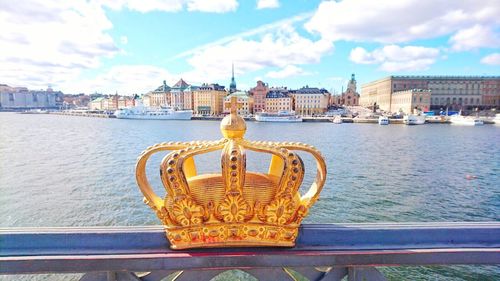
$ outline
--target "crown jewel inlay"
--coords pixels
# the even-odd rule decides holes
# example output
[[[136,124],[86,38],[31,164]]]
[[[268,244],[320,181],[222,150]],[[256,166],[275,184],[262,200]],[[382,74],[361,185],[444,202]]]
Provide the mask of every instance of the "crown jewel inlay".
[[[326,178],[326,165],[319,151],[310,145],[288,142],[270,142],[250,141],[243,138],[246,128],[245,120],[237,115],[237,102],[235,96],[231,100],[231,112],[221,122],[220,128],[224,138],[217,141],[203,141],[159,143],[148,148],[139,156],[136,168],[136,179],[145,201],[155,212],[165,227],[167,237],[173,249],[205,247],[255,246],[294,246],[300,224],[310,208],[318,198]],[[172,151],[163,158],[160,167],[161,180],[166,190],[166,195],[163,199],[154,193],[147,179],[145,169],[149,156],[162,151]],[[213,174],[197,174],[194,158],[196,155],[221,150],[221,173]],[[303,196],[298,192],[304,176],[304,167],[301,159],[294,151],[301,151],[309,153],[315,158],[317,166],[316,180]],[[264,153],[268,153],[272,155],[268,173],[257,173],[246,170],[246,150]]]

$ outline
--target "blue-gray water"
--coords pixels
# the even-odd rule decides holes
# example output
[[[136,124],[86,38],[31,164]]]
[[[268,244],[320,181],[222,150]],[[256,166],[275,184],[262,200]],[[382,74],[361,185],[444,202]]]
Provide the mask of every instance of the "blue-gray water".
[[[487,221],[498,221],[500,217],[500,126],[465,127],[446,125],[407,126],[399,125],[382,126],[365,124],[299,123],[280,124],[248,122],[246,137],[253,140],[298,141],[314,145],[324,154],[328,167],[328,180],[319,200],[305,222],[331,223],[342,222]],[[0,112],[0,227],[27,226],[92,226],[157,224],[157,218],[144,203],[135,183],[134,168],[136,157],[147,147],[158,142],[171,141],[212,140],[221,138],[218,121],[149,121],[106,119],[51,115],[28,115]],[[456,267],[450,268],[428,267],[406,270],[414,275],[404,280],[476,280],[500,278],[498,269],[491,267]],[[217,152],[199,159],[199,171],[214,171],[220,166]],[[264,171],[267,167],[268,157],[250,153],[248,166],[253,170]],[[162,192],[157,172],[161,155],[153,158],[148,169],[158,192]],[[304,189],[311,183],[314,167],[311,157],[303,156],[307,172]],[[398,270],[389,269],[389,276],[399,281]]]

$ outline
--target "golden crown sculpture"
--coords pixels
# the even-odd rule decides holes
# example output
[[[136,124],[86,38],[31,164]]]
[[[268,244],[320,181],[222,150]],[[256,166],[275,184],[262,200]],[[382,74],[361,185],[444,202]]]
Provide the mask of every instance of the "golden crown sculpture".
[[[211,247],[266,246],[294,246],[300,223],[317,199],[326,179],[326,165],[319,151],[309,145],[299,143],[250,141],[243,138],[246,128],[245,120],[237,115],[237,102],[235,96],[231,100],[231,113],[222,120],[220,127],[224,138],[216,141],[204,141],[159,143],[146,149],[139,157],[136,167],[136,179],[145,201],[155,212],[164,225],[172,249]],[[166,195],[163,199],[154,193],[147,179],[145,170],[147,161],[152,154],[167,150],[173,151],[163,158],[160,168],[161,179],[166,191]],[[222,149],[221,161],[223,173],[197,175],[194,156]],[[301,196],[299,190],[304,174],[303,160],[293,151],[304,151],[313,155],[317,164],[317,177],[308,192]],[[269,170],[267,174],[246,171],[246,161],[245,150],[272,154]]]

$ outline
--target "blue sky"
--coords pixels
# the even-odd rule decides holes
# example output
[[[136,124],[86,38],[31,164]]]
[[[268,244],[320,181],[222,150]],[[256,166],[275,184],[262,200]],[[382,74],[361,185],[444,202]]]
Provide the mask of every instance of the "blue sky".
[[[37,89],[49,86],[67,93],[94,92],[126,94],[143,93],[153,89],[165,80],[171,85],[181,78],[192,84],[217,83],[228,86],[231,73],[231,64],[234,63],[238,88],[246,90],[255,85],[255,81],[260,79],[272,86],[286,86],[297,88],[305,85],[321,87],[338,92],[353,72],[360,84],[389,75],[500,75],[500,0],[471,1],[407,0],[282,1],[272,0],[243,1],[231,0],[126,0],[96,1],[25,1],[0,4],[0,50],[3,54],[0,58],[0,83]]]

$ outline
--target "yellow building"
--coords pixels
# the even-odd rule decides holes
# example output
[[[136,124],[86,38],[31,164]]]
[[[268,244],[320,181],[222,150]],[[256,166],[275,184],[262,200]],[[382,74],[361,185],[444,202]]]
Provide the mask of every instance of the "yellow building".
[[[296,114],[301,115],[315,115],[322,114],[327,111],[329,103],[330,98],[330,94],[326,89],[312,88],[307,86],[292,92],[292,95],[294,99],[294,106]]]
[[[293,111],[293,99],[288,90],[282,89],[272,89],[266,94],[265,103],[265,111],[268,112],[291,111]]]
[[[377,106],[382,110],[389,111],[391,110],[391,101],[392,89],[391,76],[386,78],[381,79],[362,85],[362,93],[359,100],[359,105],[366,107]]]
[[[204,84],[197,88],[192,90],[193,108],[194,114],[211,115],[219,115],[223,113],[224,98],[226,97],[227,93],[224,88],[224,87],[217,84]]]
[[[414,108],[423,111],[430,111],[431,92],[430,90],[412,89],[413,90],[399,91],[392,93],[391,106],[391,112],[402,112],[408,114],[414,113]]]
[[[231,97],[237,97],[237,101],[238,109],[237,108],[238,115],[242,116],[246,116],[252,114],[253,114],[253,103],[254,105],[253,98],[248,93],[241,91],[237,91],[225,97],[224,102],[224,113],[230,113],[231,105]]]

